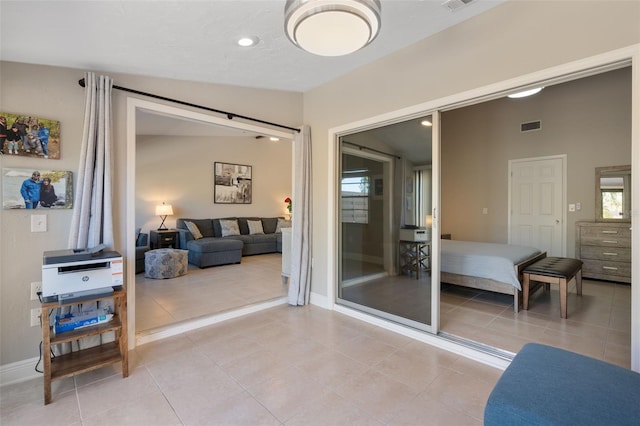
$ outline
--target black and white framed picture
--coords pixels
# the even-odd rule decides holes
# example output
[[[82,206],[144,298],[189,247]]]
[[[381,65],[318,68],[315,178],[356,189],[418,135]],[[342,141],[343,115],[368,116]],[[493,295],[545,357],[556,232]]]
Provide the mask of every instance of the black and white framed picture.
[[[214,162],[214,202],[225,204],[252,204],[252,166],[227,163]]]
[[[73,192],[73,175],[72,171],[7,168],[3,168],[2,199],[4,209],[70,209],[74,206],[72,202]]]

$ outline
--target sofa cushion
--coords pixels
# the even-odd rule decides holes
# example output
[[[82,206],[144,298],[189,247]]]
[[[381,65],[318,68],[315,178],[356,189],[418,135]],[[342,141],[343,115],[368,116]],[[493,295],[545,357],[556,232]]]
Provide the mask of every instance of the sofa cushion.
[[[264,234],[262,223],[262,221],[258,220],[247,220],[247,224],[249,229],[249,234],[251,235]]]
[[[275,233],[281,233],[281,229],[284,228],[289,228],[292,226],[290,220],[278,219],[277,224],[275,231]]]
[[[275,217],[273,218],[261,218],[264,233],[267,234],[275,233],[276,231],[276,227],[277,223],[280,218]]]
[[[203,238],[203,236],[196,224],[190,221],[185,221],[185,224],[193,237],[196,240]]]
[[[203,239],[188,241],[187,246],[188,250],[201,253],[223,252],[225,251],[237,249],[242,249],[243,243],[241,240],[229,238],[203,238]]]
[[[197,219],[181,218],[177,219],[176,226],[179,229],[188,229],[185,223],[187,220],[193,223],[197,226],[203,237],[214,237],[214,230],[213,221],[210,219]]]
[[[237,219],[229,220],[221,219],[220,222],[221,231],[222,237],[240,235],[240,232]]]
[[[212,220],[213,232],[213,236],[216,237],[223,237],[220,222],[220,220],[235,220],[238,218],[234,217],[228,217],[226,218],[216,218]]]
[[[260,217],[238,217],[237,219],[240,232],[241,235],[249,235],[250,233],[249,227],[248,225],[248,221],[260,221]]]

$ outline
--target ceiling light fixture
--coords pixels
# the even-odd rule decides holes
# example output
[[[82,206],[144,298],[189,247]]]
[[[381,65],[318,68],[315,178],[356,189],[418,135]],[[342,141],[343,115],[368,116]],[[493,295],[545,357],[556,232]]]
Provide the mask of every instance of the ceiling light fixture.
[[[259,38],[255,36],[251,36],[249,37],[243,37],[238,40],[238,45],[242,47],[249,47],[253,46],[257,44],[259,40]]]
[[[340,56],[352,53],[368,45],[378,34],[381,24],[381,5],[379,0],[287,0],[285,7],[285,31],[287,36],[293,44],[313,54],[324,56]]]
[[[538,87],[536,88],[530,89],[508,95],[508,97],[514,99],[521,98],[533,95],[538,93],[545,87]]]
[[[432,122],[430,120],[426,119],[425,119],[421,121],[421,125],[426,127],[430,127],[432,126]]]

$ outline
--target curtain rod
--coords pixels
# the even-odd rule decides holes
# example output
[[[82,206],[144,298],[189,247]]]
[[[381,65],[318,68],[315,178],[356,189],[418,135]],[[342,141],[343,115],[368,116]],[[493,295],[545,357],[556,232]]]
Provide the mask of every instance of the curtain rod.
[[[113,85],[112,88],[120,90],[157,99],[197,108],[203,109],[208,111],[226,115],[228,119],[238,118],[286,129],[300,133],[300,129],[295,128],[246,116],[241,115],[234,113],[215,109],[166,97],[161,96],[149,93],[127,88],[121,86]],[[81,87],[85,87],[85,79],[83,78],[78,82]]]
[[[403,158],[402,157],[382,151],[357,144],[352,142],[346,141],[341,141],[344,143],[357,147],[361,150],[364,149],[395,158],[399,160]]]

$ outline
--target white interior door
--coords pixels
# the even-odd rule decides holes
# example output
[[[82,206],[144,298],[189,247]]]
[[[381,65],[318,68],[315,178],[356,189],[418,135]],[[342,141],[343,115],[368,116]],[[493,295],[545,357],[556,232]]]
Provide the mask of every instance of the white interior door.
[[[566,226],[566,219],[564,210],[566,186],[565,172],[566,156],[548,157],[510,161],[510,207],[509,242],[513,244],[531,246],[547,252],[547,256],[565,256]]]

